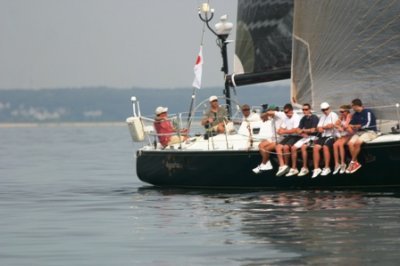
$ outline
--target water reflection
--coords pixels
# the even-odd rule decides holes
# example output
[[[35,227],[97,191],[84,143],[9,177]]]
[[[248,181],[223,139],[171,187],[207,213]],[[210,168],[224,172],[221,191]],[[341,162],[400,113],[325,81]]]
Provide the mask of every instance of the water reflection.
[[[375,258],[380,258],[379,262],[394,263],[399,256],[386,251],[400,249],[400,225],[398,224],[400,205],[398,193],[375,193],[351,191],[343,192],[318,191],[276,192],[255,192],[249,193],[182,190],[181,189],[138,189],[139,194],[146,198],[150,195],[157,197],[164,202],[156,206],[160,209],[159,218],[170,225],[178,223],[180,227],[177,231],[192,234],[196,237],[196,232],[213,232],[208,237],[219,243],[213,250],[222,252],[228,248],[239,253],[222,253],[239,265],[292,264],[300,265],[329,263],[358,265],[377,262]],[[180,211],[186,209],[192,219],[177,221]],[[242,248],[249,249],[243,258]]]

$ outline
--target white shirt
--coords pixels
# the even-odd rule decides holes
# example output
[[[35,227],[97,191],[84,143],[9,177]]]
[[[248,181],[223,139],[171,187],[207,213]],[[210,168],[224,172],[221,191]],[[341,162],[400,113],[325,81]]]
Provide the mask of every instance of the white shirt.
[[[262,121],[259,114],[255,113],[252,112],[247,118],[245,117],[243,117],[242,122],[239,128],[238,133],[241,135],[249,136],[249,130],[248,126],[250,126],[250,129],[253,130],[253,128],[260,128],[260,122],[262,122]]]
[[[279,117],[283,121],[281,126],[280,127],[287,130],[298,128],[301,118],[297,113],[293,113],[293,114],[290,118],[286,116],[285,112],[277,111],[275,113],[275,116]]]
[[[330,124],[335,124],[335,123],[338,119],[338,115],[334,112],[331,111],[328,115],[322,114],[319,120],[317,127],[323,127]],[[334,128],[332,129],[325,129],[321,135],[323,137],[330,137],[334,135]]]
[[[256,122],[261,121],[260,115],[257,113],[251,112],[249,116],[246,118],[247,117],[243,117],[242,122]]]
[[[277,131],[281,126],[283,122],[283,121],[280,117],[276,116],[275,117],[264,122],[257,122],[261,124],[260,129],[259,135],[257,137],[261,139],[264,139],[275,142],[279,142],[282,138],[277,132]]]

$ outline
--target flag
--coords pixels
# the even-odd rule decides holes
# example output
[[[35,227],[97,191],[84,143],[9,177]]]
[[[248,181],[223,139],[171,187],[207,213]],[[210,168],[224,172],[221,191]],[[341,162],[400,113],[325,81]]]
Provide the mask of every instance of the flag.
[[[196,61],[194,68],[194,73],[195,75],[194,80],[192,86],[199,89],[201,88],[202,69],[203,62],[202,47],[203,46],[200,46],[200,50],[198,55]]]

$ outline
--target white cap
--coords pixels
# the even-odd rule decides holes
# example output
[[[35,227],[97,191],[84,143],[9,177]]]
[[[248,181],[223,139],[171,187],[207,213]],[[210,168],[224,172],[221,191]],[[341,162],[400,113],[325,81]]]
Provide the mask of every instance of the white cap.
[[[209,98],[209,102],[211,102],[219,99],[218,98],[217,96],[212,96]]]
[[[327,102],[323,102],[322,104],[321,102],[320,108],[322,109],[326,109],[330,107],[330,106]]]
[[[168,111],[168,109],[169,108],[160,106],[156,108],[155,113],[157,115],[159,115],[160,114]]]

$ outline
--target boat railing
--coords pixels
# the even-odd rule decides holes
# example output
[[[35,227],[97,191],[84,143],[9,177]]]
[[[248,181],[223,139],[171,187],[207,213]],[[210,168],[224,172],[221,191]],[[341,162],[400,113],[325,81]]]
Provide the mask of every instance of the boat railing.
[[[225,132],[225,137],[213,138],[213,135],[207,134],[207,130],[201,125],[201,119],[209,107],[207,99],[201,102],[194,108],[192,112],[185,112],[168,115],[170,120],[176,130],[176,132],[168,134],[158,134],[154,127],[155,120],[149,116],[145,116],[141,115],[140,106],[135,97],[132,97],[133,117],[128,118],[127,121],[130,126],[131,135],[134,142],[140,142],[154,148],[163,148],[158,140],[159,136],[170,135],[175,135],[182,136],[186,134],[191,137],[198,137],[202,136],[209,139],[209,149],[214,149],[216,145],[215,141],[224,142],[223,146],[228,150],[232,145],[228,142],[232,141],[228,137],[231,132]],[[377,120],[377,126],[380,133],[383,134],[400,133],[400,118],[399,113],[400,104],[396,103],[391,105],[381,106],[368,106],[367,108],[372,110],[376,114]],[[238,130],[242,119],[238,108],[237,112],[228,120],[232,121],[236,121],[233,126],[232,132],[236,133],[236,135],[242,135]],[[262,140],[262,138],[256,134],[245,134],[242,136],[247,138],[252,142],[258,142]],[[187,133],[182,132],[183,129],[187,129]],[[333,109],[333,111],[338,112],[338,110]],[[390,113],[390,116],[386,115]]]

